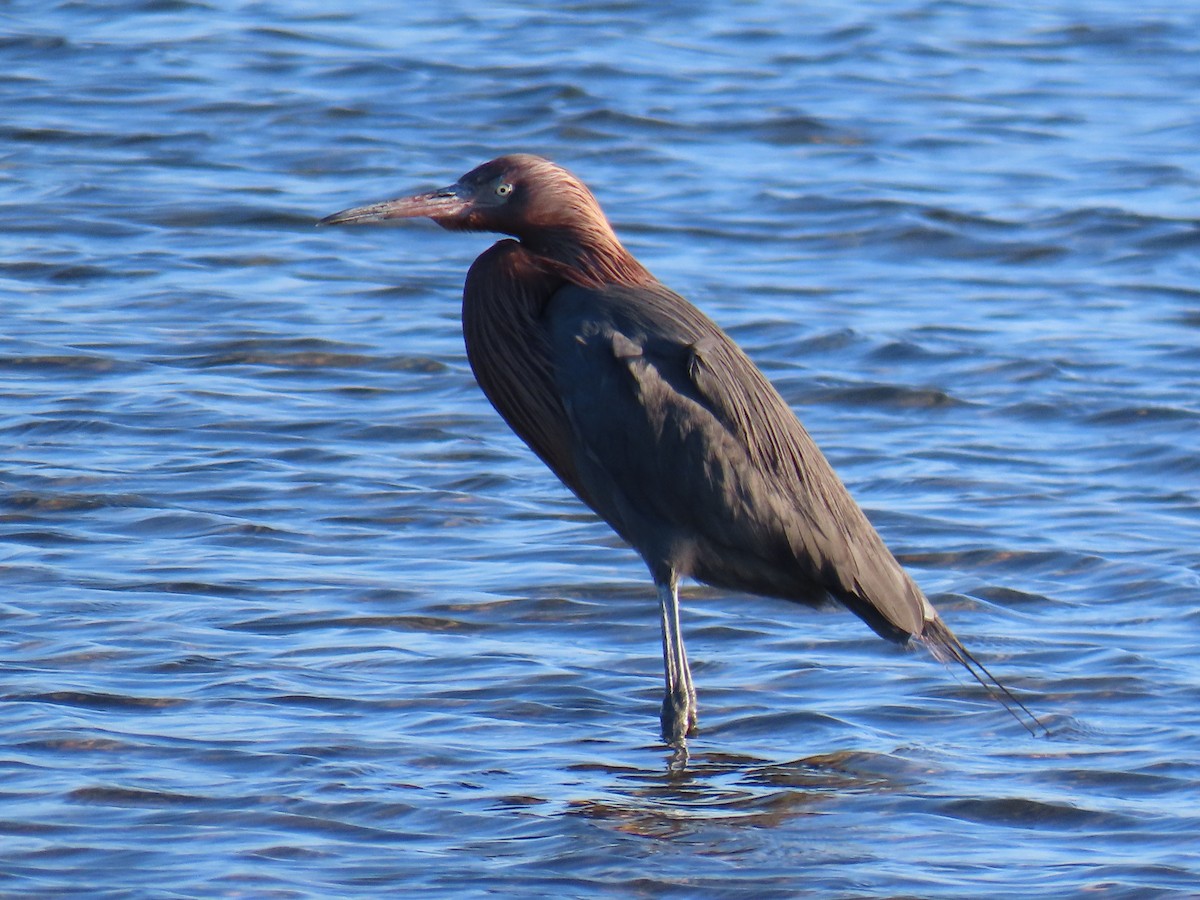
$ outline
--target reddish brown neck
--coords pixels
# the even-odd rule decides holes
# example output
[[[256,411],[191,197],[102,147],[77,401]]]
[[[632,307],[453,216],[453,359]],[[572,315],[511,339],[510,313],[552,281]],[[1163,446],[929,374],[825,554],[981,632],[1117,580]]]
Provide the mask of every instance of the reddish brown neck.
[[[595,289],[611,284],[630,285],[653,284],[656,280],[646,268],[624,248],[611,230],[607,227],[583,231],[560,229],[523,238],[522,243],[528,250],[546,262],[563,278],[582,287]]]

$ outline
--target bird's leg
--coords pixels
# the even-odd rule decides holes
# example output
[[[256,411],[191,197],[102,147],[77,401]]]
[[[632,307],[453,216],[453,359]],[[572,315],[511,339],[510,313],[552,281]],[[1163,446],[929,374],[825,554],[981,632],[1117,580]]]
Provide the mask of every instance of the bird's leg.
[[[677,580],[672,576],[667,583],[656,583],[660,603],[665,679],[665,694],[661,712],[662,736],[671,745],[680,745],[687,735],[694,732],[697,719],[697,708],[696,697],[680,626]]]

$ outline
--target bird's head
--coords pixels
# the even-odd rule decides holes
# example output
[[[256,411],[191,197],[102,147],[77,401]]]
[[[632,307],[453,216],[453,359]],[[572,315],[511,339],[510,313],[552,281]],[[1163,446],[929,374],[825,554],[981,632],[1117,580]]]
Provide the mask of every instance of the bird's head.
[[[592,235],[615,241],[615,237],[595,198],[582,182],[565,169],[541,157],[515,153],[492,160],[470,171],[453,184],[437,190],[345,210],[321,219],[323,225],[363,223],[400,218],[428,217],[448,230],[497,232],[514,236],[534,245],[553,236],[578,238]]]
[[[515,154],[500,157],[477,167],[446,188],[345,210],[320,220],[323,225],[364,223],[401,218],[428,217],[448,230],[497,232],[517,237],[522,245],[571,282],[590,287],[613,283],[640,284],[654,282],[653,276],[623,247],[589,189],[567,170],[539,156]]]

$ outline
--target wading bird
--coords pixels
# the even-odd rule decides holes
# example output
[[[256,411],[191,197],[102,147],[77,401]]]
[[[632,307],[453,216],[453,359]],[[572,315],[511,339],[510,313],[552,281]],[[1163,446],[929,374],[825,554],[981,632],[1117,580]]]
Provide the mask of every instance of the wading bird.
[[[677,748],[696,727],[696,695],[680,628],[678,580],[687,576],[710,585],[815,605],[833,598],[863,619],[880,636],[901,643],[917,639],[939,659],[960,663],[1022,722],[1017,709],[1040,724],[961,644],[885,545],[785,401],[735,342],[702,312],[662,284],[623,247],[591,192],[571,173],[544,158],[519,153],[488,161],[440,190],[341,211],[320,220],[325,226],[426,216],[448,230],[497,232],[517,238],[500,240],[477,258],[466,276],[461,316],[468,358],[481,389],[511,428],[573,492],[643,556],[660,599],[666,690],[661,712],[662,737]]]

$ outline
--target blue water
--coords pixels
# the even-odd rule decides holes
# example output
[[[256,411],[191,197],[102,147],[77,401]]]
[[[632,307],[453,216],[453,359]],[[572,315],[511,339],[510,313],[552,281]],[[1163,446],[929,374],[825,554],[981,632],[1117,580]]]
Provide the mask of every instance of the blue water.
[[[1200,577],[1200,66],[1200,12],[1188,4],[935,2],[821,3],[321,3],[123,2],[0,6],[0,893],[45,896],[484,896],[1150,897],[1200,892]],[[473,384],[460,341],[457,299],[468,263],[494,239],[409,222],[402,228],[315,230],[316,218],[353,204],[447,183],[481,161],[513,149],[545,154],[590,183],[629,247],[660,277],[723,323],[773,378],[952,627],[1051,727],[1053,739],[1032,739],[981,692],[923,654],[886,645],[851,615],[689,587],[683,620],[700,696],[701,731],[681,772],[657,737],[661,676],[657,609],[643,565],[511,436]]]

